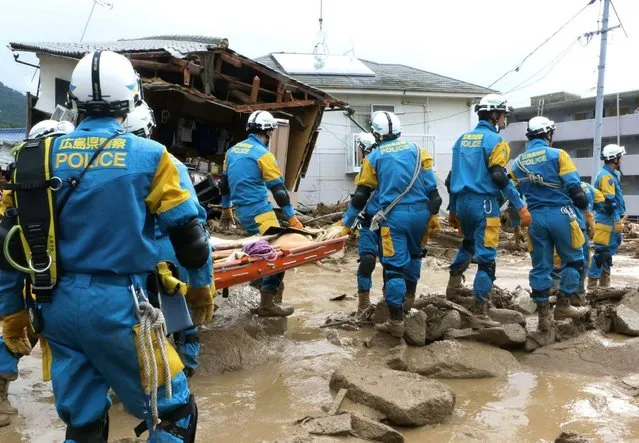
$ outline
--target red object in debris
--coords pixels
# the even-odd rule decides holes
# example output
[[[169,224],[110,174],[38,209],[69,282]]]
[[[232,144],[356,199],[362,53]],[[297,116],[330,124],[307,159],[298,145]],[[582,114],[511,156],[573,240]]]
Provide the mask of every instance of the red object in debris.
[[[294,248],[277,249],[277,257],[270,261],[263,258],[246,256],[238,260],[214,263],[214,276],[216,289],[221,289],[255,280],[266,276],[275,274],[306,264],[318,261],[343,249],[348,236],[314,243]],[[213,260],[220,260],[232,254],[234,250],[213,251]]]

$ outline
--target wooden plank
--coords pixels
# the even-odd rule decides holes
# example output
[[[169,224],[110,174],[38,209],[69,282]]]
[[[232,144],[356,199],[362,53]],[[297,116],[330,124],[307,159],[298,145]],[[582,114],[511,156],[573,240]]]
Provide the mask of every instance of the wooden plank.
[[[252,112],[256,110],[273,110],[289,108],[310,106],[322,104],[323,102],[315,100],[295,100],[290,102],[280,103],[260,103],[248,105],[238,105],[236,109],[239,112]]]
[[[341,388],[338,392],[328,412],[328,415],[334,415],[338,412],[341,405],[348,391],[347,389],[343,388]]]
[[[260,87],[260,78],[257,76],[255,76],[252,83],[250,95],[250,99],[252,103],[256,103],[258,99],[258,95]]]
[[[217,73],[221,73],[222,66],[223,60],[221,56],[218,56],[218,57],[215,63],[215,72]]]
[[[276,94],[276,101],[277,103],[281,103],[283,99],[284,88],[284,84],[280,82],[279,84],[278,82],[278,86]]]
[[[238,68],[242,68],[242,61],[239,57],[230,55],[225,53],[221,53],[220,56],[223,61],[232,65]]]
[[[137,59],[132,59],[131,62],[134,67],[137,68],[150,69],[148,70],[182,73],[184,69],[188,69],[190,74],[200,76],[202,67],[189,62],[184,62],[184,64],[172,62],[166,63]]]

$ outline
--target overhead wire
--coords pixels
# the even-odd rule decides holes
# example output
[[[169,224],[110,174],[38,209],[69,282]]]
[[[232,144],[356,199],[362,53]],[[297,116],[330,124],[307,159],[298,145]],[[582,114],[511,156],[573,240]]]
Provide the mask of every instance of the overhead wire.
[[[614,4],[612,0],[610,0],[610,2],[611,4],[616,17],[626,37],[627,39],[628,37],[628,35],[624,26],[622,22]]]

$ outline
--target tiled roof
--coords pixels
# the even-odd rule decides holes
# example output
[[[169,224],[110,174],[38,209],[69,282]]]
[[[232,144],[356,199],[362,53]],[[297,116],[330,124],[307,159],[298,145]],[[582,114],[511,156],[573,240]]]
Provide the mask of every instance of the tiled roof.
[[[289,74],[277,63],[273,56],[270,54],[255,60],[307,84],[322,89],[347,89],[390,90],[424,92],[453,93],[473,94],[479,96],[496,92],[488,88],[400,64],[387,64],[377,63],[365,60],[360,61],[374,72],[376,76],[341,75]]]

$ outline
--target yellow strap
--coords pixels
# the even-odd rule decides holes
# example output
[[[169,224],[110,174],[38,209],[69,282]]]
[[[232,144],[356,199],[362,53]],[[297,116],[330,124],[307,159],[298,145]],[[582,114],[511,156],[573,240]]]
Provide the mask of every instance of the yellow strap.
[[[161,283],[163,287],[166,291],[168,295],[178,295],[185,296],[187,292],[187,284],[178,279],[173,273],[166,261],[161,261],[163,262],[158,263],[156,267]]]

